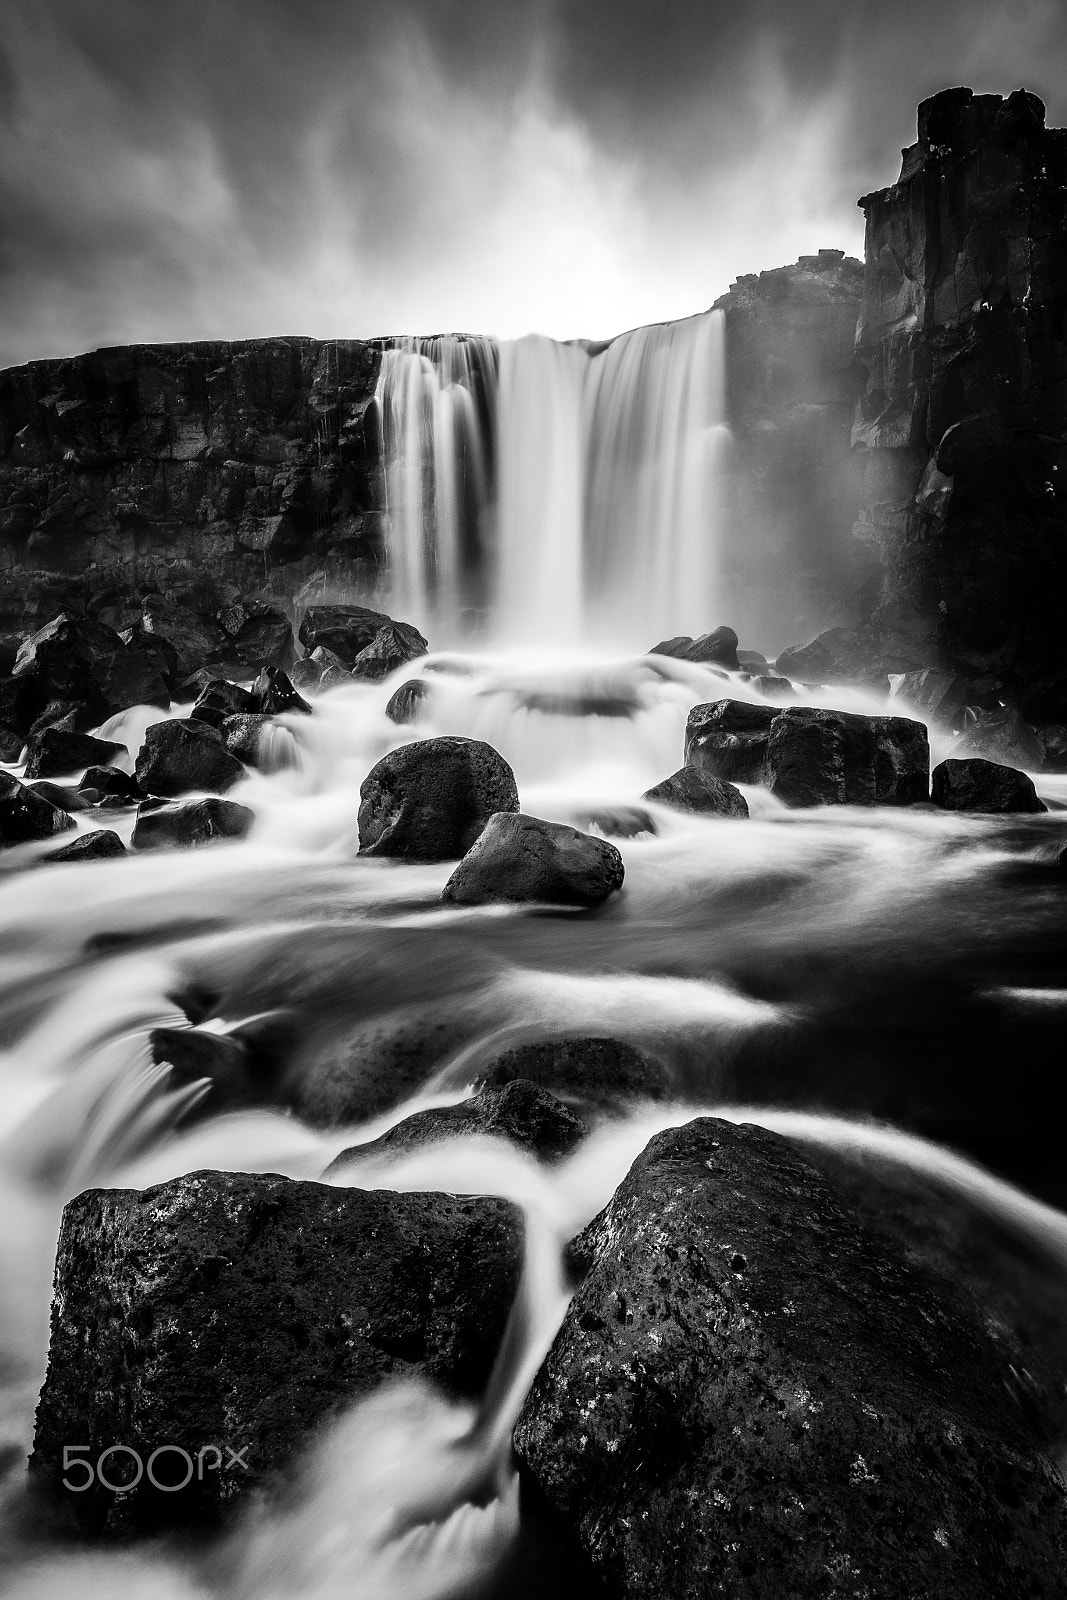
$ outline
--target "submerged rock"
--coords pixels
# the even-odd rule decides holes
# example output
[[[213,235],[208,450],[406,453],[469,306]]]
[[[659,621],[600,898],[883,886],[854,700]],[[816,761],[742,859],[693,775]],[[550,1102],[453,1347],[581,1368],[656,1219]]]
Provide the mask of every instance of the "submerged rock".
[[[475,844],[468,851],[441,893],[445,901],[465,905],[505,902],[595,907],[623,885],[624,862],[617,848],[609,842],[565,825],[549,822],[517,812],[499,812],[490,817]]]
[[[308,1060],[299,1059],[284,1075],[280,1096],[281,1102],[311,1126],[328,1128],[356,1124],[377,1116],[407,1099],[430,1080],[455,1049],[467,1042],[468,1030],[441,1016],[438,1007],[428,1010],[410,1006],[402,1014],[366,1022],[351,1030],[344,1038]]]
[[[27,742],[27,756],[25,774],[28,778],[47,778],[60,776],[93,766],[105,766],[119,756],[128,756],[126,745],[113,741],[105,740],[82,733],[62,730],[50,727],[30,736]]]
[[[618,1110],[633,1102],[665,1099],[671,1091],[671,1079],[666,1067],[623,1040],[610,1037],[565,1037],[528,1042],[506,1051],[478,1075],[477,1082],[483,1089],[498,1088],[518,1080],[528,1081],[550,1090],[567,1102],[595,1111]]]
[[[291,1459],[319,1424],[390,1377],[423,1374],[452,1392],[476,1395],[486,1384],[506,1323],[520,1272],[521,1224],[515,1211],[500,1200],[343,1189],[280,1177],[210,1172],[195,1173],[145,1191],[89,1190],[66,1206],[58,1246],[48,1369],[38,1408],[31,1474],[83,1535],[98,1536],[209,1521]],[[143,1473],[124,1495],[101,1487],[98,1478],[80,1495],[64,1489],[64,1448],[73,1443],[94,1467],[105,1450],[104,1474],[112,1483],[132,1482],[138,1455]]]
[[[935,805],[948,810],[981,813],[1043,813],[1048,809],[1038,796],[1033,781],[1025,772],[981,758],[950,759],[937,764],[932,775],[932,798]]]
[[[194,1028],[156,1028],[151,1033],[149,1043],[153,1062],[170,1067],[168,1089],[187,1088],[195,1083],[207,1090],[194,1109],[197,1114],[213,1114],[251,1104],[261,1098],[248,1053],[241,1041],[230,1036]]]
[[[42,859],[46,862],[63,864],[116,858],[126,856],[128,851],[119,836],[111,830],[97,829],[82,834],[59,849],[47,853]]]
[[[494,813],[518,811],[518,793],[511,767],[489,744],[465,738],[446,737],[420,741],[390,752],[375,765],[361,786],[358,822],[361,854],[388,856],[411,861],[440,861],[461,857],[471,848]]]
[[[148,794],[170,797],[196,790],[223,793],[240,780],[244,772],[242,765],[224,746],[216,730],[201,721],[189,718],[161,722],[149,726],[135,763],[136,778],[142,790]]]
[[[395,1156],[439,1141],[471,1135],[481,1135],[505,1138],[544,1161],[553,1161],[571,1153],[587,1132],[586,1125],[576,1113],[550,1093],[525,1079],[514,1079],[500,1088],[486,1088],[459,1104],[418,1112],[407,1118],[373,1141],[344,1150],[325,1171],[324,1177],[334,1176],[355,1161],[369,1156]]]
[[[74,828],[76,824],[68,814],[5,772],[0,772],[0,848],[46,839]]]
[[[131,839],[132,848],[139,850],[174,849],[197,847],[219,840],[225,841],[245,838],[255,822],[255,813],[248,807],[213,796],[176,806],[150,801],[140,804]]]
[[[663,781],[646,791],[642,798],[685,812],[733,817],[748,817],[749,809],[744,797],[735,786],[696,766],[685,766]]]
[[[386,706],[386,714],[395,723],[402,725],[416,722],[421,716],[424,703],[432,694],[431,685],[423,679],[412,679],[401,685],[390,698]]]
[[[959,1600],[1058,1595],[1067,1551],[1067,1502],[1062,1481],[1038,1446],[1012,1382],[1026,1358],[950,1281],[910,1259],[893,1240],[862,1224],[843,1193],[789,1142],[763,1130],[706,1118],[656,1136],[573,1250],[587,1271],[521,1414],[514,1441],[524,1474],[581,1549],[606,1595],[631,1600],[695,1600],[711,1594],[797,1600],[844,1593],[901,1600],[934,1594]]]

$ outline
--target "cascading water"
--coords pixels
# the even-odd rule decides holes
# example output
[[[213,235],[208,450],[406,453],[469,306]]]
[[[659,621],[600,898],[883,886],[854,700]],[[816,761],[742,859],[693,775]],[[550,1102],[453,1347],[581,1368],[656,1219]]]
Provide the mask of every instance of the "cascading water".
[[[642,649],[669,633],[707,631],[718,614],[717,551],[729,438],[725,417],[724,314],[715,310],[684,321],[638,328],[596,351],[534,335],[499,345],[499,379],[493,390],[494,430],[479,434],[478,386],[497,369],[484,341],[412,340],[385,354],[378,392],[385,428],[393,599],[420,623],[435,608],[438,629],[449,626],[464,589],[462,551],[472,522],[494,532],[481,546],[489,633],[502,643],[577,646],[599,643]]]

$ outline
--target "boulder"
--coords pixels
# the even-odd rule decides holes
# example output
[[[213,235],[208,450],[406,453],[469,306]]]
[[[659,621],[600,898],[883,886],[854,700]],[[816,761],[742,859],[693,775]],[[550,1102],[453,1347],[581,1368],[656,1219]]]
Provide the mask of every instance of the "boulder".
[[[408,663],[428,653],[427,641],[412,625],[390,621],[379,629],[369,644],[356,655],[349,668],[354,679],[361,681],[379,681]]]
[[[255,813],[248,807],[212,796],[176,806],[166,805],[156,801],[146,801],[139,806],[131,840],[132,845],[136,850],[170,849],[197,847],[219,840],[228,841],[246,837],[255,820]]]
[[[951,756],[961,759],[978,757],[1004,765],[1039,771],[1045,763],[1046,749],[1041,737],[1022,717],[1017,710],[1010,707],[998,707],[994,710],[972,713],[960,736],[951,747]]]
[[[227,750],[243,763],[252,767],[257,766],[263,731],[273,720],[269,715],[254,713],[227,716],[219,726],[219,733]]]
[[[1043,813],[1048,809],[1037,795],[1033,781],[1025,772],[981,758],[965,759],[950,758],[938,764],[932,773],[932,798],[935,805],[946,810],[982,813]]]
[[[786,707],[776,717],[769,733],[766,755],[766,778],[773,793],[792,807],[830,804],[905,805],[929,799],[929,740],[924,724],[900,717],[872,717],[813,708]]]
[[[189,717],[218,729],[225,718],[237,714],[257,713],[259,709],[257,698],[248,690],[223,678],[213,678],[201,689]]]
[[[247,667],[259,669],[265,667],[288,668],[297,657],[291,624],[285,614],[263,601],[245,601],[219,612],[218,621],[228,636],[225,648],[227,658]]]
[[[450,877],[441,895],[444,901],[462,905],[508,902],[596,907],[622,886],[624,875],[623,857],[612,843],[574,828],[516,812],[499,812],[491,816],[479,836]]]
[[[970,686],[967,679],[958,674],[933,668],[906,672],[895,679],[891,695],[912,711],[932,717],[949,726],[957,724],[969,700]]]
[[[244,770],[240,763],[224,746],[217,732],[207,724],[192,718],[166,721],[149,726],[135,764],[136,781],[146,794],[170,797],[198,789],[218,793],[225,792],[241,779]]]
[[[120,636],[128,651],[148,663],[169,689],[177,683],[179,677],[178,668],[178,653],[174,645],[161,633],[147,631],[142,621],[120,632]]]
[[[93,766],[86,769],[79,788],[83,791],[91,790],[102,796],[119,799],[125,803],[132,804],[145,798],[135,777],[119,768],[104,766]]]
[[[211,1521],[293,1458],[318,1426],[391,1377],[424,1375],[450,1392],[477,1396],[488,1380],[516,1291],[521,1265],[521,1222],[512,1208],[497,1199],[366,1191],[259,1175],[201,1171],[145,1191],[87,1190],[64,1210],[58,1246],[48,1369],[37,1412],[31,1477],[84,1536],[115,1535]],[[64,1449],[73,1443],[94,1467],[106,1450],[103,1472],[112,1484],[132,1481],[138,1453],[144,1470],[126,1494],[115,1494],[95,1480],[82,1494],[64,1489]]]
[[[309,690],[318,688],[325,669],[318,663],[310,657],[303,657],[298,660],[287,670],[291,682],[297,691]]]
[[[712,1594],[798,1600],[844,1593],[906,1600],[926,1595],[972,1600],[1059,1594],[1067,1551],[1067,1496],[1016,1395],[1027,1355],[949,1278],[929,1269],[857,1216],[843,1192],[789,1142],[763,1130],[706,1118],[656,1136],[572,1251],[584,1277],[525,1404],[514,1437],[527,1486],[579,1545],[605,1596],[628,1600],[692,1600]]]
[[[666,1099],[672,1091],[671,1077],[663,1065],[623,1040],[610,1037],[567,1037],[523,1043],[499,1055],[476,1079],[481,1088],[499,1088],[518,1080],[527,1081],[549,1090],[568,1103],[596,1112],[618,1110],[633,1102]]]
[[[5,772],[0,772],[0,848],[46,839],[75,828],[75,823],[69,815]]]
[[[116,858],[128,855],[126,848],[117,834],[110,830],[95,829],[82,834],[57,850],[48,852],[42,859],[46,862],[63,864]]]
[[[755,784],[763,781],[767,742],[771,726],[778,713],[773,707],[726,699],[694,707],[689,713],[685,736],[685,764],[701,769],[722,780]]]
[[[355,1161],[370,1156],[398,1156],[416,1148],[452,1138],[475,1135],[504,1138],[543,1161],[554,1161],[571,1153],[586,1134],[586,1125],[579,1116],[552,1094],[525,1079],[515,1079],[500,1088],[486,1088],[460,1104],[418,1112],[400,1122],[377,1139],[344,1150],[326,1170],[324,1177],[334,1176]]]
[[[154,1064],[170,1068],[167,1089],[183,1089],[196,1084],[204,1091],[194,1110],[197,1115],[212,1115],[251,1104],[262,1097],[263,1085],[257,1084],[248,1053],[241,1042],[231,1036],[194,1028],[156,1028],[150,1033],[149,1046]]]
[[[654,646],[649,654],[669,656],[697,663],[717,664],[733,671],[741,670],[737,651],[738,635],[727,626],[721,626],[712,632],[694,639],[688,636],[678,636]]]
[[[440,861],[461,857],[472,847],[493,814],[518,811],[518,796],[513,771],[489,744],[465,738],[445,737],[411,743],[387,754],[375,765],[361,786],[358,819],[360,853],[417,861]]]
[[[36,795],[69,814],[75,814],[92,810],[92,802],[80,792],[47,780],[40,780],[28,785]]]
[[[427,652],[426,642],[411,624],[397,623],[385,614],[357,605],[309,606],[300,625],[299,637],[310,656],[321,646],[334,655],[347,670],[352,671],[358,657],[371,645],[382,630],[397,629],[397,641],[405,640],[415,654],[402,659],[410,659]]]
[[[159,635],[169,643],[176,655],[176,676],[186,677],[207,663],[225,659],[228,639],[224,629],[215,622],[205,619],[172,597],[152,593],[143,600],[143,630],[150,635]]]
[[[23,641],[17,654],[12,676],[32,679],[47,700],[57,699],[79,701],[86,697],[91,688],[97,689],[110,673],[115,656],[124,652],[125,647],[117,632],[104,624],[63,613]]]
[[[310,704],[297,692],[287,674],[279,668],[265,667],[258,675],[252,687],[253,705],[247,709],[270,715],[293,713],[310,715],[312,711]]]
[[[310,1126],[329,1128],[359,1124],[400,1104],[429,1082],[457,1049],[469,1041],[469,1033],[438,1007],[426,1008],[409,1005],[393,1015],[360,1023],[342,1038],[304,1058],[283,1030],[280,1044],[271,1053],[293,1063],[283,1070],[279,1099],[284,1105]]]
[[[627,839],[641,836],[654,837],[658,831],[650,812],[645,807],[621,805],[600,805],[575,813],[575,824],[585,829],[594,828],[606,836]]]
[[[424,703],[432,693],[431,685],[424,679],[413,679],[405,682],[391,696],[386,706],[386,714],[395,724],[404,725],[418,721],[422,713]]]
[[[734,785],[716,777],[702,768],[695,766],[685,766],[663,781],[646,791],[642,798],[684,812],[732,817],[748,817],[749,809],[744,797]]]
[[[117,742],[100,739],[87,734],[50,727],[30,736],[27,742],[26,776],[32,778],[46,778],[59,776],[94,766],[105,766],[120,756],[128,756],[127,746]]]

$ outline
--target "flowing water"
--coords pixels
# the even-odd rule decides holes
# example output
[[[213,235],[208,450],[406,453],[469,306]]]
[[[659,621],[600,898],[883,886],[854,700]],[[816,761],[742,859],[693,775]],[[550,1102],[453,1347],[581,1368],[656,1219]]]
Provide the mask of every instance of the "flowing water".
[[[748,789],[749,821],[684,816],[642,798],[680,764],[688,709],[724,695],[757,701],[759,686],[741,676],[642,653],[656,636],[715,625],[716,483],[723,457],[721,321],[713,314],[672,328],[640,330],[599,351],[530,339],[498,347],[466,340],[411,341],[386,354],[380,385],[396,603],[450,645],[379,685],[351,684],[319,697],[312,717],[279,718],[265,766],[232,791],[257,817],[244,842],[75,866],[35,865],[35,845],[0,855],[0,1572],[14,1595],[188,1597],[431,1600],[459,1593],[536,1593],[559,1578],[523,1579],[525,1539],[508,1439],[524,1394],[567,1306],[564,1245],[605,1203],[652,1133],[702,1113],[755,1122],[852,1160],[874,1155],[992,1218],[1067,1265],[1067,1193],[1055,1104],[1067,1007],[1064,785],[1040,779],[1052,808],[1046,816],[976,819],[925,809],[788,811],[763,790]],[[517,1041],[572,1035],[620,1036],[659,1060],[674,1087],[669,1102],[621,1112],[554,1169],[490,1139],[454,1141],[391,1162],[368,1156],[333,1182],[508,1196],[525,1211],[527,1247],[519,1301],[484,1405],[458,1405],[424,1385],[395,1385],[358,1404],[310,1449],[298,1478],[268,1510],[250,1507],[222,1540],[92,1551],[49,1543],[25,1513],[24,1465],[44,1363],[54,1245],[63,1201],[88,1185],[142,1186],[205,1167],[317,1179],[340,1150],[367,1141],[414,1110],[465,1096],[483,1064]],[[358,786],[376,760],[404,740],[448,733],[487,739],[514,765],[524,810],[614,836],[626,861],[625,889],[594,913],[445,908],[438,896],[451,869],[358,858]],[[402,1103],[367,1122],[322,1130],[311,1113],[324,1065],[347,1040],[433,1024],[442,1044]],[[149,1055],[149,1033],[160,1026],[238,1033],[262,1044],[263,1106],[207,1117],[196,1085],[175,1091]],[[410,675],[429,686],[417,728],[397,728],[384,711],[391,692]],[[136,707],[105,727],[134,754],[155,711]],[[884,711],[872,694],[821,691],[814,702]],[[489,643],[460,647],[462,612],[480,615]],[[601,630],[624,644],[577,651]],[[935,760],[950,746],[951,730],[933,728]],[[133,814],[102,815],[128,837]]]

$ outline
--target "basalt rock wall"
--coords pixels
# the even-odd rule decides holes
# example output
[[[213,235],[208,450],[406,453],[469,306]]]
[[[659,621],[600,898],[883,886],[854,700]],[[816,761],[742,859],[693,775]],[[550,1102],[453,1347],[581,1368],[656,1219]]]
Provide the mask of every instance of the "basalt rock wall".
[[[372,589],[383,557],[376,419],[371,405],[381,358],[381,342],[278,339],[108,348],[68,360],[41,361],[0,373],[0,640],[28,633],[63,609],[93,615],[120,627],[138,618],[145,593],[167,593],[198,611],[212,613],[238,596],[317,601],[329,592]]]
[[[1063,615],[1067,589],[1067,131],[1046,129],[1041,101],[1021,90],[1004,99],[953,88],[922,104],[916,144],[905,152],[898,183],[861,200],[866,216],[866,272],[856,351],[867,375],[853,436],[864,474],[863,507],[855,531],[881,564],[880,597],[872,619],[882,647],[917,666],[942,665],[991,680],[999,695],[1037,725],[1067,721]]]

